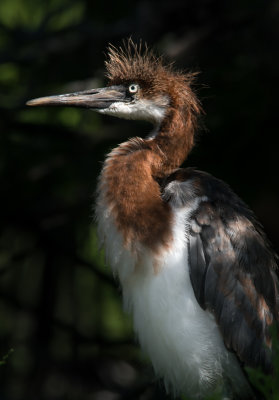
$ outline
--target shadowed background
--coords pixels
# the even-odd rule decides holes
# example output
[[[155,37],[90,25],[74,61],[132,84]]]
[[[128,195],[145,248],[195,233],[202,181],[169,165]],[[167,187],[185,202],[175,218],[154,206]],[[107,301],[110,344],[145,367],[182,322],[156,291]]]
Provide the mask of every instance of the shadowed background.
[[[162,53],[180,69],[200,70],[197,89],[205,110],[204,123],[206,127],[199,135],[198,144],[185,164],[205,170],[226,181],[254,210],[277,251],[279,247],[278,200],[278,92],[277,88],[279,64],[279,1],[240,0],[225,2],[214,0],[132,1],[97,2],[86,0],[0,0],[0,166],[1,181],[0,236],[0,359],[14,349],[0,369],[0,400],[73,400],[164,399],[164,395],[155,383],[148,362],[135,345],[130,320],[122,311],[119,290],[104,262],[103,254],[98,251],[95,225],[92,221],[95,186],[104,156],[111,148],[128,137],[147,134],[150,125],[104,117],[86,110],[55,108],[26,108],[25,101],[35,97],[105,86],[104,71],[105,50],[109,42],[117,46],[123,38],[142,39]]]

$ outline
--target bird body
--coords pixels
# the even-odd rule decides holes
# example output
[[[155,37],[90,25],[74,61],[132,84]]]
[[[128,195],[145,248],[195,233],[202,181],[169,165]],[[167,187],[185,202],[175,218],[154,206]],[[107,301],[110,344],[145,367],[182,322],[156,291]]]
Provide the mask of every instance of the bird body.
[[[96,211],[99,237],[105,248],[107,260],[121,284],[125,308],[132,313],[135,332],[142,347],[150,357],[156,374],[163,379],[167,390],[174,394],[183,393],[194,399],[201,399],[218,387],[223,387],[226,398],[251,399],[256,397],[241,366],[260,367],[266,372],[271,373],[272,346],[269,328],[278,321],[278,284],[275,272],[276,259],[265,236],[250,210],[224,183],[206,173],[189,168],[178,169],[193,147],[198,114],[201,110],[199,103],[191,88],[193,74],[184,74],[176,72],[147,50],[142,51],[130,41],[125,49],[110,48],[107,73],[111,85],[105,88],[32,100],[29,105],[61,105],[86,107],[102,113],[129,119],[144,119],[156,125],[153,133],[145,139],[134,138],[120,145],[109,154],[102,169],[97,192]]]
[[[106,250],[107,261],[112,267],[115,274],[119,277],[123,291],[124,308],[133,315],[134,328],[141,346],[150,357],[157,376],[164,378],[167,390],[174,394],[183,393],[194,398],[203,398],[211,390],[222,384],[223,378],[229,376],[236,391],[250,393],[250,389],[234,355],[227,351],[215,320],[211,313],[202,309],[198,303],[194,293],[190,277],[189,256],[189,250],[188,246],[191,222],[191,215],[206,198],[200,197],[191,199],[188,204],[176,205],[176,198],[171,204],[171,225],[170,242],[159,245],[156,251],[152,250],[153,236],[149,236],[150,246],[143,245],[139,242],[133,242],[133,248],[127,249],[124,243],[124,236],[117,228],[115,219],[113,215],[113,205],[109,206],[106,202],[107,182],[101,178],[96,210],[100,238]],[[122,166],[116,175],[122,176],[125,184],[125,170]],[[171,194],[174,184],[170,183],[165,190],[165,194]],[[188,189],[192,190],[191,183],[181,183],[185,186],[182,190]],[[137,190],[134,195],[140,197],[141,193]],[[119,191],[126,190],[120,186]],[[108,168],[105,164],[104,171]]]

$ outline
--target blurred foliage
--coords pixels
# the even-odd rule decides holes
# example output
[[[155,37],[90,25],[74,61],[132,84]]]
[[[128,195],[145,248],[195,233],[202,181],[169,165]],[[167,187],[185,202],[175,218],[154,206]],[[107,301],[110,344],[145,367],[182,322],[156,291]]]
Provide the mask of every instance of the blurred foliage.
[[[0,398],[6,400],[35,399],[61,400],[168,399],[161,386],[155,383],[148,363],[134,342],[130,319],[122,312],[119,288],[112,278],[98,247],[93,217],[94,190],[105,152],[127,137],[147,133],[150,127],[145,124],[102,117],[89,111],[62,109],[27,109],[24,101],[36,97],[105,85],[103,65],[105,49],[109,42],[116,45],[125,37],[142,38],[182,69],[193,69],[202,71],[197,88],[206,112],[205,123],[207,130],[198,140],[199,144],[186,163],[206,170],[227,181],[255,210],[277,250],[279,249],[278,196],[277,104],[279,5],[277,0],[237,0],[233,2],[220,2],[216,0],[183,0],[152,2],[145,1],[94,2],[87,0],[0,0],[0,163],[1,185],[0,274],[0,354],[7,354],[10,348],[16,349],[0,371]]]
[[[8,353],[4,356],[3,356],[1,361],[0,359],[0,366],[4,365],[6,364],[9,357],[13,352],[15,350],[11,349],[10,349]]]

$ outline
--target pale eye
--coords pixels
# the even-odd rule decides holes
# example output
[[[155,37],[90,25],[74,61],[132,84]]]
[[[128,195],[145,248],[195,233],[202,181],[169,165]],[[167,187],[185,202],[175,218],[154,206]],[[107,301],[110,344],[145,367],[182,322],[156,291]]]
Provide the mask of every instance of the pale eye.
[[[140,87],[136,84],[131,84],[128,89],[131,94],[133,94],[137,93],[137,92],[139,88]]]

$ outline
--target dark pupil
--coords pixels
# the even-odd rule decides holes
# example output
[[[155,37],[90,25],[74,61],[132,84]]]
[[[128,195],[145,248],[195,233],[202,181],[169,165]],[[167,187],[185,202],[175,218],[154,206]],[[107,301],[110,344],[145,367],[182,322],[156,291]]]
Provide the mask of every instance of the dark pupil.
[[[135,91],[136,88],[133,84],[130,88],[131,91]]]

